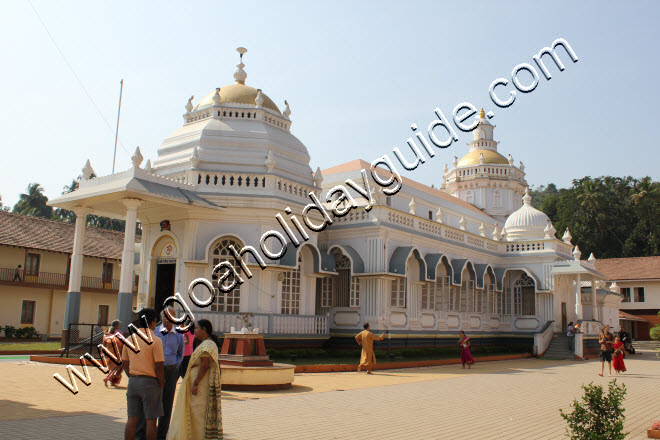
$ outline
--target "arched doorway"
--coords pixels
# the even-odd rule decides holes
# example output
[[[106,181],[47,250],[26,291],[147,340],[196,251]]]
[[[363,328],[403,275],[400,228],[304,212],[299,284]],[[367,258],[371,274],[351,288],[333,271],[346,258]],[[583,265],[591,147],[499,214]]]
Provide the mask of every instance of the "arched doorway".
[[[174,238],[168,235],[165,235],[158,240],[154,246],[152,256],[153,257],[154,291],[153,299],[154,299],[153,307],[159,315],[163,308],[164,301],[175,293],[176,266],[178,255],[178,249]]]

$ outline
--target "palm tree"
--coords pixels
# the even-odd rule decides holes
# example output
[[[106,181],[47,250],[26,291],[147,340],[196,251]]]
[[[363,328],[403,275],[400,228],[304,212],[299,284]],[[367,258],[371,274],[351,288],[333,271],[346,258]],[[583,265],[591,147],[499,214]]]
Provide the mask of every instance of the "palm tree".
[[[13,212],[21,214],[45,218],[52,218],[53,212],[53,208],[47,205],[48,198],[43,193],[44,189],[39,183],[32,183],[28,185],[26,193],[20,194],[19,201],[13,206]]]
[[[637,209],[640,215],[647,218],[649,226],[649,238],[653,237],[655,227],[654,212],[657,208],[660,197],[660,183],[652,181],[650,177],[646,176],[640,180],[634,179],[633,192],[631,195],[631,200]]]
[[[591,179],[589,176],[582,180],[582,188],[580,193],[577,198],[580,202],[580,207],[584,208],[586,216],[593,220],[598,229],[601,240],[605,238],[605,229],[619,242],[622,247],[625,246],[623,242],[612,229],[606,220],[603,212],[604,202],[603,192],[604,188],[604,184],[602,178]]]

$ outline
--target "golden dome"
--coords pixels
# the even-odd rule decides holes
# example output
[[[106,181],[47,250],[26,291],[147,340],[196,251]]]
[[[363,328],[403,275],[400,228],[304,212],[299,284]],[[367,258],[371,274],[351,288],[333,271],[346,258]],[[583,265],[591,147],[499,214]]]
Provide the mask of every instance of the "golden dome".
[[[234,103],[256,105],[255,100],[259,90],[244,84],[236,83],[231,85],[221,87],[219,92],[220,96],[220,103]],[[263,99],[262,106],[281,114],[280,110],[272,100],[262,91],[262,95]],[[215,90],[204,97],[197,106],[197,108],[213,104],[213,95],[215,94]]]
[[[507,165],[509,164],[508,159],[503,156],[497,152],[492,150],[482,149],[476,149],[471,151],[459,160],[457,166],[460,167],[478,165],[480,164],[480,155],[483,154],[484,156],[484,164],[498,164]]]

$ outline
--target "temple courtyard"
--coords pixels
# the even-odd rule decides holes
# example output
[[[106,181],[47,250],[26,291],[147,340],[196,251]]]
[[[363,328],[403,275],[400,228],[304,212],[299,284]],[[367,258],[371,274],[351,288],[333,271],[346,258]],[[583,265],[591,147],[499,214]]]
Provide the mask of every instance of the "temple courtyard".
[[[223,417],[225,438],[235,440],[246,439],[565,439],[565,423],[559,415],[559,408],[567,409],[574,398],[583,394],[580,385],[591,382],[607,385],[609,377],[598,377],[599,361],[563,361],[524,359],[520,360],[480,363],[470,370],[462,370],[460,365],[411,369],[377,371],[372,375],[348,373],[297,374],[292,390],[261,392],[223,392]],[[20,357],[0,358],[0,431],[5,439],[69,439],[73,438],[122,439],[126,413],[125,388],[105,389],[100,371],[90,368],[93,383],[87,387],[79,383],[80,392],[75,396],[52,378],[57,371],[66,377],[65,366],[30,362]],[[620,378],[629,390],[625,400],[626,424],[630,439],[644,439],[652,420],[660,420],[660,407],[656,404],[660,382],[660,361],[653,352],[647,351],[627,359],[628,372]]]

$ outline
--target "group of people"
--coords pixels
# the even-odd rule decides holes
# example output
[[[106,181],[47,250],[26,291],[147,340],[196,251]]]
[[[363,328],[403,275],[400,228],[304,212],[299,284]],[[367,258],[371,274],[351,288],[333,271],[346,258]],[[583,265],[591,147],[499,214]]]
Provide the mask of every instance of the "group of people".
[[[223,439],[221,411],[221,372],[218,360],[218,342],[213,332],[212,324],[207,320],[201,319],[186,333],[178,333],[168,315],[175,317],[172,308],[163,310],[161,324],[157,326],[157,312],[150,308],[145,308],[138,313],[139,319],[134,324],[151,343],[140,342],[137,336],[132,339],[139,342],[139,351],[134,351],[121,343],[116,334],[121,334],[120,321],[114,321],[109,332],[104,335],[104,345],[119,344],[121,353],[121,363],[111,362],[108,374],[104,380],[106,385],[118,386],[124,372],[129,378],[126,393],[128,418],[125,430],[125,439],[164,440]],[[179,378],[184,378],[177,394],[176,388]]]
[[[599,335],[599,342],[601,345],[600,360],[601,358],[601,370],[598,376],[603,376],[605,362],[608,362],[609,376],[612,376],[612,367],[617,374],[627,371],[624,361],[626,346],[629,342],[626,332],[620,331],[616,336],[611,333],[609,325],[605,325],[602,331]]]
[[[361,358],[357,371],[358,373],[365,369],[368,374],[372,374],[372,370],[376,363],[376,359],[373,347],[373,341],[382,341],[385,337],[385,333],[378,336],[374,335],[370,330],[370,324],[364,323],[364,330],[355,337],[357,343],[362,347]],[[471,341],[462,330],[459,332],[460,338],[458,342],[462,367],[463,369],[467,365],[469,370],[475,362],[470,350]]]

